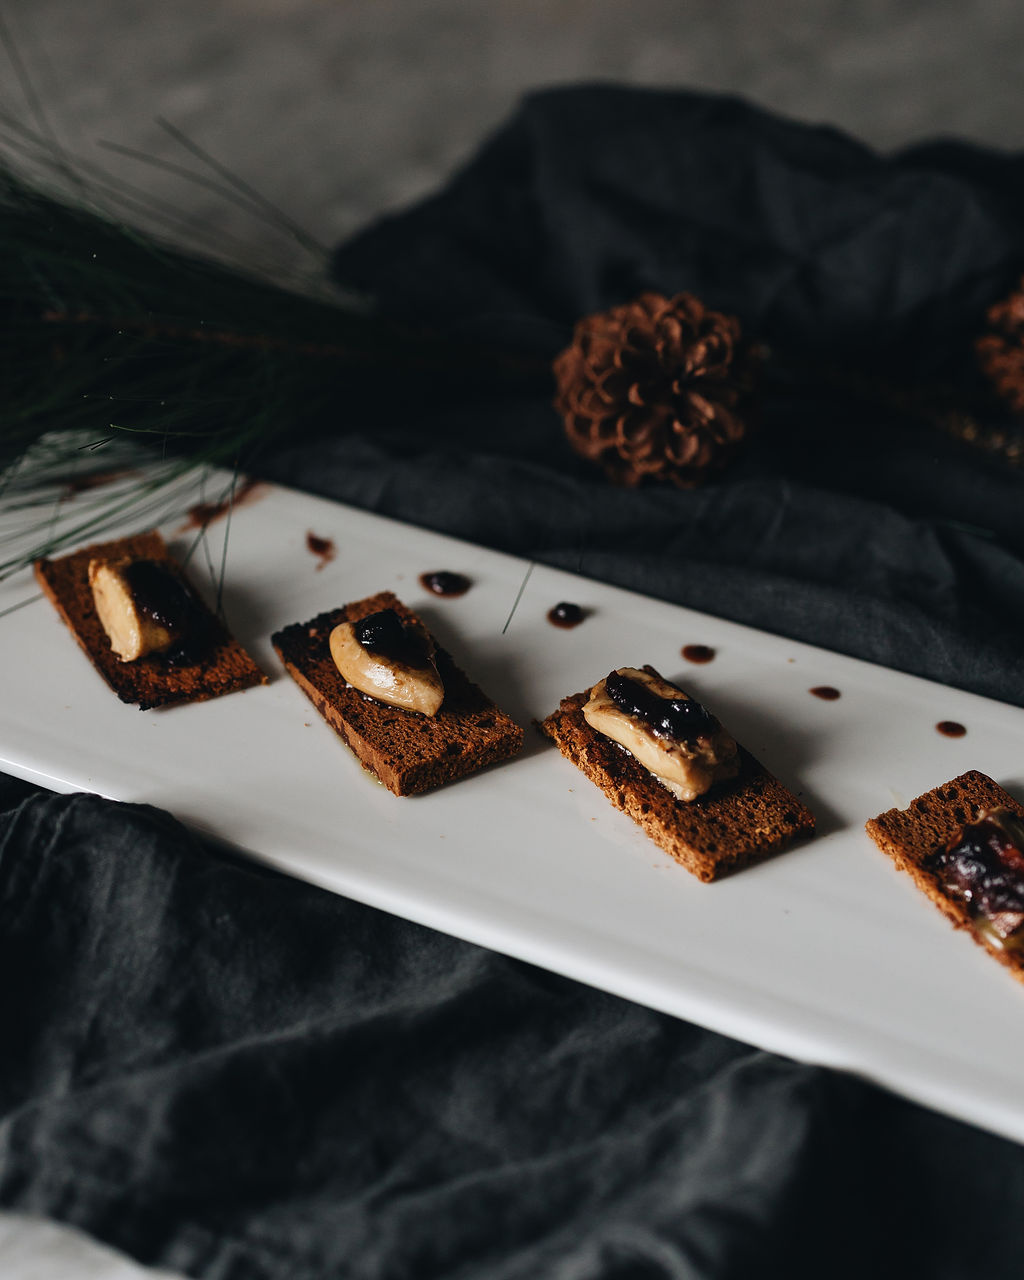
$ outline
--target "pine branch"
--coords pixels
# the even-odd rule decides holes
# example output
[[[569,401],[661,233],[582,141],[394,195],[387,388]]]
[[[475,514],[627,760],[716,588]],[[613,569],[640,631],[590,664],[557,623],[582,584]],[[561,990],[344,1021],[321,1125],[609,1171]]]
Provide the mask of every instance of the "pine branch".
[[[41,191],[9,168],[0,167],[0,500],[10,509],[12,487],[31,505],[33,485],[52,480],[55,463],[68,477],[80,471],[83,451],[102,452],[118,440],[149,442],[158,456],[176,458],[175,478],[192,467],[218,465],[247,470],[260,450],[287,436],[352,420],[359,405],[403,394],[422,403],[430,391],[530,379],[548,371],[432,334],[407,332],[351,300],[312,297],[224,265],[170,248],[115,219]],[[45,142],[21,128],[22,137],[45,153]],[[0,563],[0,577],[24,561]],[[109,516],[123,514],[123,505],[110,503]],[[89,527],[100,530],[104,505]]]

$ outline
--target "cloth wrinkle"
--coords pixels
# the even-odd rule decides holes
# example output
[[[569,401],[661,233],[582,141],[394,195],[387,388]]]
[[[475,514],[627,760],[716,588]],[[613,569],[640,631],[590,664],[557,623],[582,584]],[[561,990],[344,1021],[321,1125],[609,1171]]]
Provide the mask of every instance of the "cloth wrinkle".
[[[44,867],[63,837],[68,815],[63,813],[56,824],[47,832],[45,845],[38,860],[30,864],[24,859],[18,859],[12,868],[12,858],[7,848],[14,846],[15,838],[23,836],[24,828],[34,816],[38,806],[36,797],[28,797],[15,809],[9,830],[0,830],[0,925],[5,909],[14,909],[17,901],[9,891],[12,887],[19,889],[20,885],[11,886],[8,876],[28,873],[23,890],[27,901],[17,904],[23,907],[29,904],[39,882]],[[0,947],[2,947],[3,929],[0,927]]]

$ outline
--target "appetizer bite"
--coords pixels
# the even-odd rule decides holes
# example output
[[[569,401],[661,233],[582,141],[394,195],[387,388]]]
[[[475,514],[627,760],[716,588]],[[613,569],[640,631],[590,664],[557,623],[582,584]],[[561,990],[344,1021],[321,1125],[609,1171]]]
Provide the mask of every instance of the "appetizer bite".
[[[957,928],[968,930],[971,937],[1007,966],[1019,980],[1024,980],[1024,807],[989,777],[979,771],[970,771],[916,798],[905,810],[893,808],[866,823],[866,830],[877,846],[903,870]]]
[[[36,578],[98,671],[122,701],[137,704],[141,709],[206,700],[266,682],[266,677],[212,611],[204,604],[156,530],[130,537],[91,545],[63,557],[35,561]]]
[[[518,753],[523,743],[523,730],[468,679],[445,650],[439,647],[421,620],[388,591],[286,627],[271,637],[275,648],[290,675],[371,774],[396,795],[412,795],[450,782]]]
[[[651,668],[619,668],[586,691],[568,697],[538,727],[557,744],[560,750],[656,843],[705,883],[779,851],[815,828],[811,812],[740,745],[705,707]]]

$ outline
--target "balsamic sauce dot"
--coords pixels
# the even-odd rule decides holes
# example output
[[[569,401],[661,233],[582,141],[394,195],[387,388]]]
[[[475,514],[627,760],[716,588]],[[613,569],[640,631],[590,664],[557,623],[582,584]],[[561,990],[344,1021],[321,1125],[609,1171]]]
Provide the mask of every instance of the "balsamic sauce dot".
[[[564,629],[571,629],[579,625],[584,620],[585,614],[583,609],[578,605],[570,602],[562,601],[553,606],[547,613],[547,620],[554,626]]]
[[[681,656],[688,661],[697,664],[704,664],[713,660],[716,655],[716,649],[703,644],[686,644],[681,651]]]
[[[447,571],[432,571],[421,574],[419,580],[423,588],[438,596],[449,598],[464,595],[471,586],[471,580],[463,574]]]
[[[320,560],[317,569],[321,569],[329,562],[335,558],[336,550],[333,540],[316,535],[313,531],[308,531],[306,537],[307,549]]]
[[[809,692],[814,696],[822,700],[829,701],[833,701],[839,699],[841,695],[840,691],[833,686],[824,685],[812,687]]]
[[[936,729],[941,735],[952,738],[956,738],[964,736],[967,731],[965,726],[959,722],[948,720],[939,721],[935,726]]]

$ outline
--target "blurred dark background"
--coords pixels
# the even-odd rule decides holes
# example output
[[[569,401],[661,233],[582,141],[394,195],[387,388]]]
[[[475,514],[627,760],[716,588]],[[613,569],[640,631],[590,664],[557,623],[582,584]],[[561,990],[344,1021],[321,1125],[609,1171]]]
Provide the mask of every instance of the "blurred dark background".
[[[102,164],[124,181],[141,185],[171,213],[183,215],[174,237],[218,246],[226,256],[239,252],[273,272],[310,265],[307,257],[268,222],[158,164],[181,165],[213,177],[158,121],[165,119],[321,242],[330,245],[383,211],[399,207],[432,190],[507,116],[522,94],[535,87],[593,80],[738,93],[799,120],[833,124],[886,151],[934,135],[950,135],[1012,149],[1022,144],[1020,54],[1024,37],[1024,8],[1010,0],[774,0],[486,0],[179,0],[167,6],[133,0],[5,0],[0,15],[10,49],[0,64],[0,109],[54,139],[76,159]],[[140,151],[154,164],[117,153],[104,144]],[[135,220],[168,224],[135,208]]]

